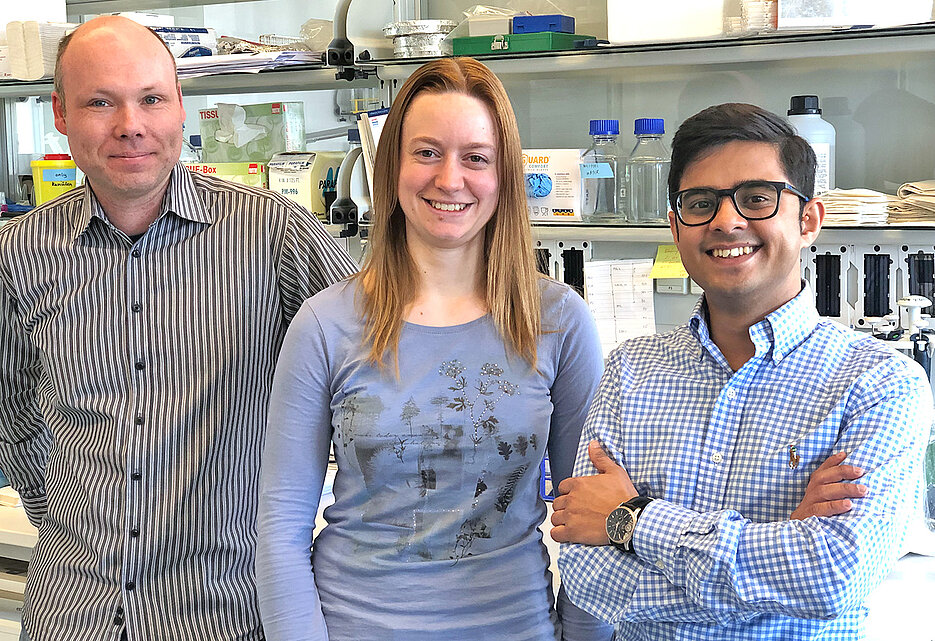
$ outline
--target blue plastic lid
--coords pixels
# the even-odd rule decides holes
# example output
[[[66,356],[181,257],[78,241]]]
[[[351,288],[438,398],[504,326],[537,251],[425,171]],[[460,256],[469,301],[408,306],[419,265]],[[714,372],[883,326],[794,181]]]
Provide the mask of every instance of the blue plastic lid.
[[[347,133],[348,142],[353,144],[354,143],[359,144],[361,141],[359,129],[355,126],[353,127],[349,127]]]
[[[606,120],[590,120],[590,135],[619,135],[619,121],[614,119],[608,119]]]
[[[634,134],[639,135],[661,135],[665,133],[664,123],[664,119],[660,118],[640,118],[635,120],[634,125]]]
[[[190,144],[194,147],[202,147],[202,139],[201,135],[190,135],[189,140]]]

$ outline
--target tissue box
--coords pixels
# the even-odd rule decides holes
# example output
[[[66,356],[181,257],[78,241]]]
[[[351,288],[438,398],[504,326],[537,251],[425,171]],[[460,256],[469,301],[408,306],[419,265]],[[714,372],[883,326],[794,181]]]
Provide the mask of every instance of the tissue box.
[[[0,45],[0,80],[5,79],[13,79],[9,59],[9,45]]]
[[[626,44],[636,42],[686,40],[720,37],[724,30],[724,0],[657,0],[653,2],[651,11],[647,11],[645,5],[627,0],[607,0],[608,40],[612,43]]]
[[[264,188],[268,188],[268,176],[266,164],[256,163],[240,162],[242,163],[183,163],[185,167],[194,172],[211,175],[245,185]]]
[[[793,29],[843,27],[856,25],[891,26],[926,22],[932,19],[933,0],[898,0],[894,2],[883,3],[869,0],[829,0],[819,3],[805,3],[798,1],[778,0],[778,29]]]
[[[217,37],[214,28],[186,27],[156,27],[152,30],[159,35],[167,45],[173,56],[179,58],[205,56],[217,54]]]
[[[207,163],[230,162],[268,162],[276,153],[305,150],[305,133],[304,104],[300,102],[278,102],[249,105],[240,105],[221,103],[214,108],[200,110],[200,130],[202,141],[202,158]]]
[[[339,168],[346,153],[342,152],[319,151],[304,153],[278,153],[269,161],[269,189],[279,193],[304,206],[324,223],[328,223],[328,211],[336,196],[336,190]]]
[[[581,194],[580,161],[584,149],[530,149],[523,151],[522,155],[529,217],[531,222],[570,222],[581,221]]]

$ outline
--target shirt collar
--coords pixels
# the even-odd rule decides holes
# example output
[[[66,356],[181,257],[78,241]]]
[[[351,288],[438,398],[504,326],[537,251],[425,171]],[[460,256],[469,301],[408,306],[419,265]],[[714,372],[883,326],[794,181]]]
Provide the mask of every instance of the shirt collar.
[[[810,287],[804,280],[799,294],[750,328],[750,335],[755,347],[757,355],[764,356],[770,352],[775,365],[788,355],[812,333],[820,319],[813,302],[814,297]],[[689,327],[695,338],[699,341],[697,356],[701,357],[703,353],[702,346],[712,347],[709,328],[707,322],[707,306],[703,295],[695,305],[689,320]]]
[[[177,163],[172,170],[163,200],[159,217],[171,212],[180,218],[200,223],[210,224],[214,222],[215,216],[210,210],[205,201],[207,193],[199,193],[190,173],[181,163]],[[105,212],[86,179],[83,184],[84,192],[81,206],[75,226],[75,234],[76,238],[87,230],[92,218],[97,218],[110,225]]]

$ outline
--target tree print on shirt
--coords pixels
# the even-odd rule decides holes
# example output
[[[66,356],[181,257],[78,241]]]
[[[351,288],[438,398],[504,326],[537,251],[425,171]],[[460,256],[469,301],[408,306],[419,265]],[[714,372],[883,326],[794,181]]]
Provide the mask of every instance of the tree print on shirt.
[[[485,363],[481,366],[479,374],[473,384],[469,387],[467,379],[463,374],[466,368],[458,359],[443,362],[438,371],[440,375],[451,378],[454,382],[447,388],[455,394],[446,407],[467,415],[472,427],[471,440],[476,458],[477,446],[481,444],[485,438],[496,438],[499,433],[500,420],[493,414],[497,405],[504,396],[513,396],[519,394],[519,386],[500,377],[505,373],[499,365],[492,363]],[[509,452],[504,456],[508,460]]]

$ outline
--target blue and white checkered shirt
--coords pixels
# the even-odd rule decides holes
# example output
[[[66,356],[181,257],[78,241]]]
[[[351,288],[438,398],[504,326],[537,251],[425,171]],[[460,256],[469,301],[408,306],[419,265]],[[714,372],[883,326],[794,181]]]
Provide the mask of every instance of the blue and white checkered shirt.
[[[616,625],[617,638],[633,641],[740,639],[856,639],[862,636],[865,597],[888,574],[899,554],[906,527],[917,502],[923,451],[933,425],[932,393],[921,367],[876,340],[818,317],[807,286],[797,297],[749,329],[756,354],[735,373],[710,337],[703,301],[699,301],[688,324],[669,333],[626,341],[612,353],[584,429],[574,474],[579,477],[596,473],[587,455],[587,442],[596,437],[628,471],[639,494],[656,498],[641,514],[634,535],[634,555],[609,546],[563,545],[559,564],[562,580],[574,604]],[[789,520],[803,496],[811,473],[832,453],[848,451],[847,463],[864,468],[867,492],[846,515]]]

